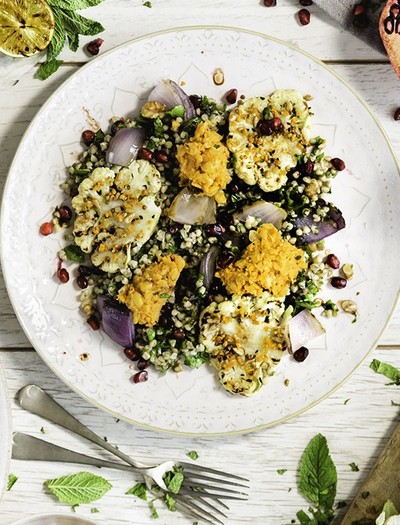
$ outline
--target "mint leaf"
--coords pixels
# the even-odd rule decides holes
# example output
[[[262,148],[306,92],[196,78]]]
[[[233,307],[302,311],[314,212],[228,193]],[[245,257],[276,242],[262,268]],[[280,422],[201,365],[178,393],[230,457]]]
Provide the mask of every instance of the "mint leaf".
[[[357,472],[359,471],[359,467],[353,462],[349,464],[350,467],[353,472]]]
[[[58,69],[62,63],[63,62],[54,58],[50,60],[48,60],[39,66],[37,73],[37,77],[42,80],[46,79],[58,70]]]
[[[164,500],[168,509],[173,512],[176,511],[176,500],[168,493],[166,493],[164,497]]]
[[[7,491],[10,491],[18,479],[18,478],[15,474],[11,473],[10,473],[8,477],[7,487]]]
[[[79,34],[77,33],[73,33],[67,30],[66,32],[68,41],[69,49],[74,52],[75,52],[78,50],[79,46]]]
[[[190,451],[186,454],[190,459],[195,460],[197,460],[199,456],[199,454],[195,451]]]
[[[147,489],[145,484],[143,483],[137,483],[130,489],[126,492],[126,494],[133,495],[141,499],[146,500],[147,500]]]
[[[104,0],[47,0],[48,4],[52,7],[56,7],[68,10],[72,10],[83,9],[95,6],[101,3]]]
[[[336,494],[337,476],[337,471],[329,452],[326,438],[322,434],[317,434],[310,442],[306,449],[300,462],[299,481],[298,489],[308,499],[319,508],[328,509],[332,508]]]
[[[389,385],[395,384],[396,385],[400,385],[400,370],[389,364],[384,362],[382,362],[377,359],[373,359],[369,367],[375,372],[383,375],[392,381]]]
[[[163,476],[163,480],[168,489],[175,494],[178,494],[184,480],[184,476],[182,471],[180,467],[174,467],[173,471],[169,471]]]
[[[151,512],[153,518],[155,519],[159,518],[159,517],[154,501],[156,500],[152,500],[149,504],[149,505]]]
[[[93,36],[100,32],[104,31],[104,27],[98,22],[84,17],[76,12],[67,10],[63,10],[63,21],[66,31],[74,33],[78,33],[82,35],[89,35]]]
[[[47,48],[47,61],[51,60],[57,57],[61,52],[64,46],[66,35],[64,26],[62,18],[62,12],[56,8],[53,8],[53,12],[55,23],[55,27],[53,35],[49,45]]]
[[[287,472],[287,469],[277,469],[277,473],[280,475],[282,475]]]
[[[65,503],[73,506],[91,502],[99,499],[113,487],[106,479],[88,472],[80,472],[45,481],[44,484],[47,488],[61,503]]]
[[[63,249],[68,260],[69,260],[77,262],[83,262],[85,257],[85,254],[84,254],[79,246],[73,244],[67,246]]]

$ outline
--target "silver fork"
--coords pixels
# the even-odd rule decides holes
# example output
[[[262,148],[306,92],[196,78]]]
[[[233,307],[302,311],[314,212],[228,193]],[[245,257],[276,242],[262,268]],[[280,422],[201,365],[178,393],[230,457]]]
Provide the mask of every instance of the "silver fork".
[[[92,442],[123,460],[129,466],[117,463],[107,462],[113,468],[120,468],[134,470],[142,474],[149,489],[156,483],[164,492],[170,492],[163,479],[164,474],[176,466],[182,467],[184,480],[178,495],[173,495],[179,505],[188,511],[194,516],[210,523],[216,522],[223,523],[208,511],[213,509],[220,515],[226,517],[216,504],[229,508],[220,500],[225,499],[247,499],[247,493],[242,490],[248,489],[248,480],[242,477],[206,467],[185,462],[168,461],[155,466],[150,467],[131,458],[93,432],[75,418],[38,386],[34,385],[27,385],[18,392],[17,399],[21,407],[69,430]],[[51,459],[48,457],[37,458],[30,447],[31,454],[24,454],[24,448],[19,447],[15,444],[13,450],[13,457],[23,459]],[[95,459],[88,456],[80,455],[72,451],[67,451],[77,459],[79,455],[87,459]],[[205,499],[213,500],[213,505]],[[204,510],[201,506],[205,507],[210,510]]]

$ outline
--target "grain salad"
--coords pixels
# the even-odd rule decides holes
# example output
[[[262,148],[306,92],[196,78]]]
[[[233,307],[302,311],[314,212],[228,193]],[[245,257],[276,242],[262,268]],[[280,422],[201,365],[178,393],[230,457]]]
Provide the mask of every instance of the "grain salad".
[[[320,299],[317,294],[329,281],[333,287],[344,288],[353,268],[347,262],[345,278],[339,259],[325,247],[325,238],[346,227],[344,217],[329,199],[332,179],[345,168],[344,162],[325,153],[326,141],[312,135],[310,98],[290,88],[228,104],[200,95],[188,95],[170,79],[157,85],[135,118],[114,117],[107,130],[85,130],[81,136],[85,147],[78,161],[68,168],[68,177],[62,185],[65,201],[54,210],[51,222],[41,226],[42,235],[63,229],[66,245],[59,253],[58,279],[65,284],[69,279],[68,260],[77,264],[77,283],[81,290],[81,309],[93,329],[101,329],[120,345],[126,357],[138,365],[133,382],[147,381],[151,369],[163,373],[210,365],[223,388],[232,394],[251,395],[264,385],[285,353],[301,362],[309,353],[301,332],[306,327],[313,338],[324,332],[324,328],[311,311],[315,309],[327,317],[337,315],[339,308],[334,302]],[[345,303],[347,312],[357,315],[357,306]]]

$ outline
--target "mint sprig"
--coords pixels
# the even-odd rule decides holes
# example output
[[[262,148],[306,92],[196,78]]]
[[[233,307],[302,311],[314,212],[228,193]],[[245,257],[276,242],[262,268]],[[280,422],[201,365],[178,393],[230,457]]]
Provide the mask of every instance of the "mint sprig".
[[[306,448],[301,459],[299,467],[298,490],[312,505],[308,508],[308,512],[301,510],[296,514],[297,518],[301,525],[327,525],[332,522],[334,515],[334,501],[336,496],[337,476],[337,471],[330,454],[326,438],[322,434],[317,434],[310,442]]]
[[[47,49],[46,61],[39,67],[37,74],[38,78],[44,80],[57,71],[62,62],[56,59],[64,47],[66,40],[71,51],[76,52],[79,46],[79,35],[89,35],[93,36],[105,30],[104,27],[98,22],[85,17],[75,11],[77,10],[99,5],[103,0],[47,0],[53,12],[55,23],[55,27],[52,39]]]
[[[45,481],[44,484],[47,488],[60,502],[73,506],[92,502],[99,499],[112,488],[112,485],[105,479],[100,476],[95,475],[89,472],[77,472],[79,473],[64,476],[57,478]]]
[[[387,385],[400,385],[400,370],[393,366],[387,363],[381,361],[377,359],[373,359],[370,365],[370,368],[377,373],[382,374],[392,381]]]

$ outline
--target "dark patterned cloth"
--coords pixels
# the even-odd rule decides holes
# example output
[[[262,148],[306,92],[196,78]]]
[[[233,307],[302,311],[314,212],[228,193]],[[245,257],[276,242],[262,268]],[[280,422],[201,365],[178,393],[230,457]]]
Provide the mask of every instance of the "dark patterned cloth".
[[[386,4],[386,0],[370,0],[362,2],[359,0],[314,0],[314,3],[323,9],[346,29],[382,53],[386,54],[379,32],[379,26],[378,26],[380,14],[384,5]],[[353,11],[355,5],[362,3],[365,7],[365,13],[354,17]]]

